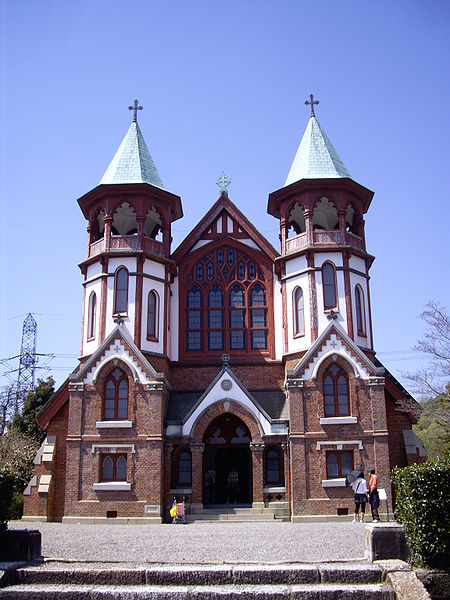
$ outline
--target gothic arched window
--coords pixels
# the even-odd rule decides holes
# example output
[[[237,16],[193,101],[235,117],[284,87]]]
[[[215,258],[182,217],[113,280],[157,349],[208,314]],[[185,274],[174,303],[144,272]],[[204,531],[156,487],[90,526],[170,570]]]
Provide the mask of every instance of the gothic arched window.
[[[148,295],[147,322],[147,339],[154,341],[158,341],[158,331],[159,309],[159,298],[157,293],[153,290],[151,290]]]
[[[364,294],[362,288],[358,283],[355,288],[355,307],[356,313],[357,329],[358,335],[365,336],[366,334],[365,311],[364,298]]]
[[[323,378],[324,408],[325,417],[346,416],[350,415],[349,404],[349,396],[347,375],[340,366],[334,363],[326,371]]]
[[[126,481],[127,469],[126,455],[103,455],[101,459],[101,470],[100,481]]]
[[[89,299],[88,310],[88,326],[87,339],[91,339],[95,338],[96,326],[96,310],[97,300],[95,292],[91,292]]]
[[[217,351],[224,350],[224,297],[222,289],[216,284],[208,291],[208,317],[207,322],[208,331],[207,335],[208,343],[208,350]]]
[[[336,281],[336,277],[335,268],[333,264],[329,262],[325,262],[322,267],[322,278],[323,292],[324,310],[332,309],[337,307]]]
[[[353,470],[353,453],[348,451],[330,451],[326,453],[327,478],[330,479],[344,477],[351,471]]]
[[[115,368],[108,377],[105,382],[103,409],[103,416],[104,420],[125,420],[128,416],[128,379],[125,373],[120,368]]]
[[[243,353],[267,351],[269,347],[268,305],[266,284],[263,272],[255,258],[244,250],[223,245],[195,259],[187,273],[188,281],[186,296],[186,352],[191,356],[205,352],[225,352]]]
[[[203,351],[203,298],[201,290],[197,285],[193,285],[188,292],[187,297],[187,335],[186,342],[188,351]]]
[[[300,287],[296,287],[293,294],[294,321],[294,336],[304,335],[305,331],[304,310],[304,301],[303,292]]]
[[[128,313],[128,270],[124,267],[120,267],[115,274],[114,304],[114,314],[121,313]]]
[[[257,283],[252,288],[250,292],[250,323],[251,349],[267,349],[267,317],[266,296],[264,288],[261,284]]]

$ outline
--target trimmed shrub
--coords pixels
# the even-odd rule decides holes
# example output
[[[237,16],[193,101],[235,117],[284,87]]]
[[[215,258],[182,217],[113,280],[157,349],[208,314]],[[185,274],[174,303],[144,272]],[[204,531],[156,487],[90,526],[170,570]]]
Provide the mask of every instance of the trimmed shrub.
[[[397,521],[404,525],[407,539],[413,551],[415,560],[421,564],[433,567],[442,567],[448,565],[450,561],[450,513],[448,505],[450,494],[450,459],[437,460],[420,464],[415,464],[402,469],[395,467],[392,472],[392,479],[395,491]]]

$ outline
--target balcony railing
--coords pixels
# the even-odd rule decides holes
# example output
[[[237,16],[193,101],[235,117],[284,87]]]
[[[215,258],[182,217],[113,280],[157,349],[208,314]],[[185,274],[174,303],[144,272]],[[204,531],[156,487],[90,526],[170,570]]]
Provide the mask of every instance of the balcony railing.
[[[163,243],[153,239],[145,237],[142,238],[142,246],[140,247],[138,235],[126,235],[122,236],[118,235],[113,235],[110,239],[110,252],[125,251],[138,251],[142,250],[150,254],[161,257],[165,256]],[[105,239],[103,238],[90,244],[88,257],[92,257],[106,251],[105,248]]]
[[[310,247],[314,248],[318,247],[341,246],[347,245],[364,250],[365,248],[364,240],[358,236],[349,232],[338,230],[326,231],[328,230],[315,230],[313,233],[312,243],[308,244],[307,236],[306,232],[300,234],[292,238],[287,239],[285,246],[287,255]]]

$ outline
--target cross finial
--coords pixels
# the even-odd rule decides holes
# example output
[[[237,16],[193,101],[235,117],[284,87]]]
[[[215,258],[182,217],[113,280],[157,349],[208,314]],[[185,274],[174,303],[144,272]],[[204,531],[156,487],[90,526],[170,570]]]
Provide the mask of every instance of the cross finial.
[[[222,363],[224,367],[228,367],[230,361],[230,357],[229,354],[225,353],[221,356]]]
[[[224,171],[223,170],[221,174],[219,177],[216,181],[216,184],[220,187],[221,193],[222,194],[228,195],[228,191],[227,189],[231,182],[231,178],[226,175]]]
[[[133,118],[133,122],[137,122],[137,111],[143,109],[143,107],[139,105],[139,101],[136,99],[135,98],[133,106],[129,106],[128,109],[134,111]]]
[[[318,100],[314,100],[314,98],[313,94],[310,94],[310,101],[305,101],[305,105],[311,105],[311,117],[315,117],[314,105],[318,105],[319,103],[319,101]]]

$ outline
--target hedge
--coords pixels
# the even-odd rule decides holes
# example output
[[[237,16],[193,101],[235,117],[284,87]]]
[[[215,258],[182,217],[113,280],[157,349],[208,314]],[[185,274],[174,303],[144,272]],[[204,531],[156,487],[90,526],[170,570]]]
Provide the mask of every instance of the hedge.
[[[449,565],[450,556],[450,459],[440,459],[420,464],[415,464],[402,469],[395,467],[392,472],[392,479],[395,491],[395,510],[397,521],[404,525],[406,536],[414,554],[415,562],[432,567],[444,567]]]

